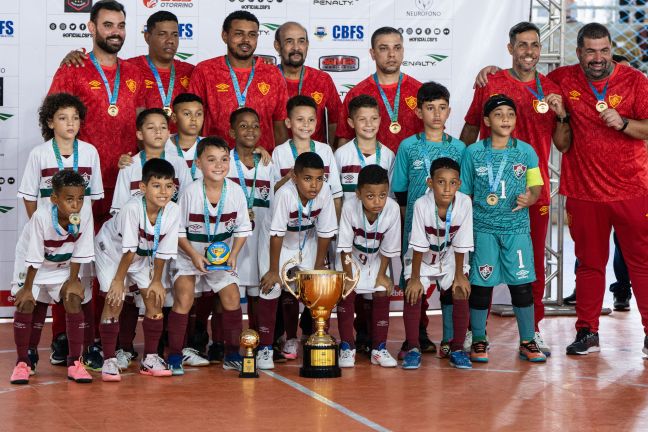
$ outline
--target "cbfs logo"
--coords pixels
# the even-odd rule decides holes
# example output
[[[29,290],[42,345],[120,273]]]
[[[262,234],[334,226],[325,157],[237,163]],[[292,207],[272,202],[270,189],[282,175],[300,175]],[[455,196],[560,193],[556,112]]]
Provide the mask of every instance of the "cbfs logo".
[[[6,38],[13,37],[14,35],[14,21],[10,20],[0,20],[0,37],[4,37]]]
[[[334,41],[362,41],[364,38],[364,27],[360,25],[334,25],[332,31],[332,37]]]
[[[180,39],[186,40],[188,39],[192,39],[194,34],[193,28],[193,24],[191,23],[179,23],[178,26],[178,31]]]

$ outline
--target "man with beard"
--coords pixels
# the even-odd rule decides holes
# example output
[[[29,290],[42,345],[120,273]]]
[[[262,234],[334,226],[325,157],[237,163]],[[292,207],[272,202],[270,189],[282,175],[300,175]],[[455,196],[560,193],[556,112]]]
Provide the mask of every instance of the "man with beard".
[[[294,22],[286,22],[276,30],[274,46],[281,58],[279,68],[285,79],[289,97],[300,95],[306,95],[312,97],[317,104],[317,125],[312,138],[320,142],[327,142],[333,145],[341,104],[337,90],[331,77],[325,72],[304,65],[308,51],[309,43],[306,29],[301,24]],[[328,131],[326,120],[328,116]]]
[[[204,101],[205,115],[203,135],[215,135],[225,138],[231,147],[234,148],[234,139],[229,135],[230,124],[229,119],[230,113],[247,105],[258,112],[261,129],[261,137],[258,145],[271,152],[276,143],[284,143],[288,137],[284,121],[286,117],[287,90],[283,77],[276,67],[267,64],[253,56],[257,46],[259,31],[259,21],[254,15],[246,11],[236,11],[225,17],[221,36],[223,41],[227,46],[227,54],[200,62],[196,67],[191,77],[189,91],[199,96]]]
[[[416,96],[421,83],[412,77],[405,74],[400,70],[404,55],[403,38],[396,28],[388,27],[383,27],[378,29],[372,34],[370,54],[376,65],[376,72],[359,83],[347,93],[340,114],[337,127],[338,147],[354,138],[354,131],[347,123],[349,102],[355,97],[361,94],[367,94],[379,101],[379,105],[381,120],[377,137],[380,142],[388,147],[396,154],[401,141],[423,130],[423,124],[416,114],[417,103]]]

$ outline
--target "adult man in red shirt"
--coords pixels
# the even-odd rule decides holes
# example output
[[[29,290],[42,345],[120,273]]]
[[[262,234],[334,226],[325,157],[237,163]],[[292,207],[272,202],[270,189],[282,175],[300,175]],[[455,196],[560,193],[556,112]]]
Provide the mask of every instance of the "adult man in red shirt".
[[[227,46],[227,54],[200,62],[196,67],[192,75],[189,91],[198,95],[204,101],[205,119],[203,127],[203,135],[217,135],[226,139],[231,147],[234,148],[234,141],[229,132],[230,128],[229,117],[231,112],[243,106],[251,107],[258,112],[261,125],[261,137],[259,141],[260,146],[271,152],[276,143],[283,143],[288,137],[285,125],[287,96],[286,84],[279,70],[274,66],[266,64],[253,56],[256,49],[258,39],[259,21],[254,15],[246,11],[235,11],[225,18],[222,31],[222,39]]]
[[[483,121],[483,106],[492,94],[504,94],[513,99],[517,107],[517,120],[513,136],[532,145],[538,156],[540,169],[544,183],[540,197],[535,205],[529,209],[536,279],[532,284],[534,303],[535,331],[535,342],[545,355],[550,355],[550,350],[544,341],[538,326],[544,315],[544,307],[543,300],[545,288],[544,249],[549,220],[550,193],[548,167],[552,138],[559,150],[566,151],[569,145],[569,124],[558,86],[536,70],[540,55],[541,49],[539,28],[534,24],[527,22],[521,22],[512,27],[509,32],[509,43],[507,47],[512,57],[512,67],[507,70],[502,70],[488,77],[488,83],[483,87],[476,87],[472,103],[465,117],[465,122],[460,139],[469,145],[477,141],[478,136],[482,139],[490,135],[490,130]]]
[[[312,138],[317,141],[326,142],[332,145],[334,141],[341,104],[340,98],[332,79],[328,73],[304,65],[308,51],[309,43],[306,29],[297,22],[286,22],[276,30],[274,46],[281,58],[279,68],[283,75],[287,84],[288,96],[304,95],[312,97],[317,104],[317,126]]]
[[[423,130],[423,122],[416,114],[417,103],[416,96],[421,83],[412,77],[401,72],[400,70],[404,55],[403,39],[401,34],[393,27],[383,27],[378,29],[372,34],[370,54],[376,65],[376,72],[359,83],[348,92],[344,100],[338,121],[337,131],[338,147],[354,138],[354,130],[347,124],[349,102],[355,97],[361,94],[366,94],[374,97],[379,103],[381,122],[377,136],[378,140],[389,148],[396,154],[401,141],[410,136]]]

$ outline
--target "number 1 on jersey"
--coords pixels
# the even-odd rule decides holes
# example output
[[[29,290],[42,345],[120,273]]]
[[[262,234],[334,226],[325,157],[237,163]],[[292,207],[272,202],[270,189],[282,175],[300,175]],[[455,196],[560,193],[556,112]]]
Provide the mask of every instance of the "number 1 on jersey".
[[[517,253],[519,261],[519,268],[521,269],[525,268],[525,264],[524,266],[522,251],[521,250],[517,250]]]
[[[501,192],[502,190],[500,197],[502,199],[506,199],[505,181],[503,179],[501,182]]]

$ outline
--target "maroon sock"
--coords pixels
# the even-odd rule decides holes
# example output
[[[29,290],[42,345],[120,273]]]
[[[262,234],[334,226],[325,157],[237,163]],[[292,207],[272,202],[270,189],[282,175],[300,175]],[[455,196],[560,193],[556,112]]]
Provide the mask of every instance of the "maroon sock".
[[[136,335],[136,329],[139,316],[139,309],[134,302],[124,302],[122,310],[119,319],[120,324],[119,339],[119,347],[125,350],[132,352],[134,348],[133,346],[133,342]]]
[[[272,346],[274,341],[274,333],[276,321],[279,298],[273,299],[266,299],[259,297],[259,301],[257,307],[258,330],[260,339],[260,346]]]
[[[366,334],[368,333],[366,316],[365,299],[362,295],[358,295],[353,297],[355,298],[354,303],[356,316],[353,323],[354,328],[357,333]]]
[[[204,294],[202,296],[195,299],[195,306],[196,319],[195,317],[197,323],[202,323],[202,328],[206,330],[208,327],[209,314],[210,315],[212,311],[213,296],[209,296]]]
[[[101,292],[99,284],[98,279],[94,278],[92,286],[93,290],[92,300],[90,302],[93,306],[93,328],[94,332],[93,339],[97,339],[100,335],[99,326],[104,307],[105,301],[105,297],[106,293]]]
[[[337,306],[338,328],[341,342],[345,342],[350,345],[351,349],[355,349],[355,345],[353,331],[353,326],[355,307],[356,301],[355,303],[356,295],[353,291],[347,298],[340,301]]]
[[[113,322],[109,323],[99,323],[99,332],[101,336],[101,341],[104,359],[114,358],[115,354],[117,338],[119,333],[119,322]]]
[[[29,365],[31,364],[28,356],[28,352],[32,321],[32,313],[21,313],[16,311],[14,314],[14,338],[17,352],[18,362],[24,362]]]
[[[297,337],[297,331],[299,320],[299,303],[289,292],[282,292],[281,299],[282,313],[283,311],[284,326],[287,339],[293,339]]]
[[[256,330],[258,329],[257,314],[258,301],[259,297],[247,296],[247,304],[248,326],[251,329]]]
[[[373,322],[372,318],[373,300],[369,299],[363,297],[362,306],[364,310],[365,324],[366,333],[371,341],[372,338],[372,328]]]
[[[65,333],[66,329],[66,325],[65,310],[62,304],[53,303],[52,306],[52,342],[60,333]]]
[[[454,351],[462,350],[465,337],[469,322],[469,305],[467,299],[459,299],[453,298],[453,309],[452,313],[453,329],[453,338],[450,344],[451,350]]]
[[[66,331],[68,340],[69,352],[68,350],[67,362],[68,366],[74,365],[74,362],[78,360],[82,352],[84,336],[84,319],[83,312],[77,313],[66,313]]]
[[[410,349],[419,347],[419,329],[421,310],[421,301],[420,299],[413,305],[409,304],[405,299],[403,315],[404,320],[407,344]]]
[[[389,312],[390,300],[389,296],[374,296],[372,308],[372,341],[373,349],[377,349],[380,344],[386,343],[389,326]]]
[[[143,325],[142,325],[144,337],[144,358],[149,354],[156,354],[160,338],[162,334],[163,330],[163,319],[153,319],[145,316],[143,320]]]
[[[168,351],[169,355],[174,354],[180,355],[182,353],[189,314],[181,314],[174,311],[169,312],[168,325]]]
[[[95,333],[94,314],[94,310],[93,303],[94,302],[90,301],[80,306],[83,312],[84,320],[83,324],[84,332],[84,346],[86,349],[94,343]]]
[[[223,312],[213,312],[211,320],[212,340],[214,342],[223,342],[225,339],[223,327]]]
[[[420,308],[421,310],[419,326],[421,330],[427,330],[427,327],[429,323],[429,318],[426,313],[429,307],[428,297],[427,296],[425,290],[422,296],[422,300],[420,302]]]
[[[234,353],[239,351],[239,338],[242,331],[242,311],[240,307],[236,310],[232,311],[222,311],[222,326],[225,339],[225,353],[227,354]]]
[[[188,314],[185,336],[184,335],[183,347],[188,345],[188,341],[190,337],[195,334],[196,328],[196,303],[194,302]],[[169,325],[166,326],[169,327]]]
[[[40,302],[36,302],[36,305],[34,309],[32,314],[30,339],[29,340],[29,348],[37,349],[40,341],[42,331],[46,317],[48,307],[47,303]],[[65,329],[62,331],[65,332]]]

